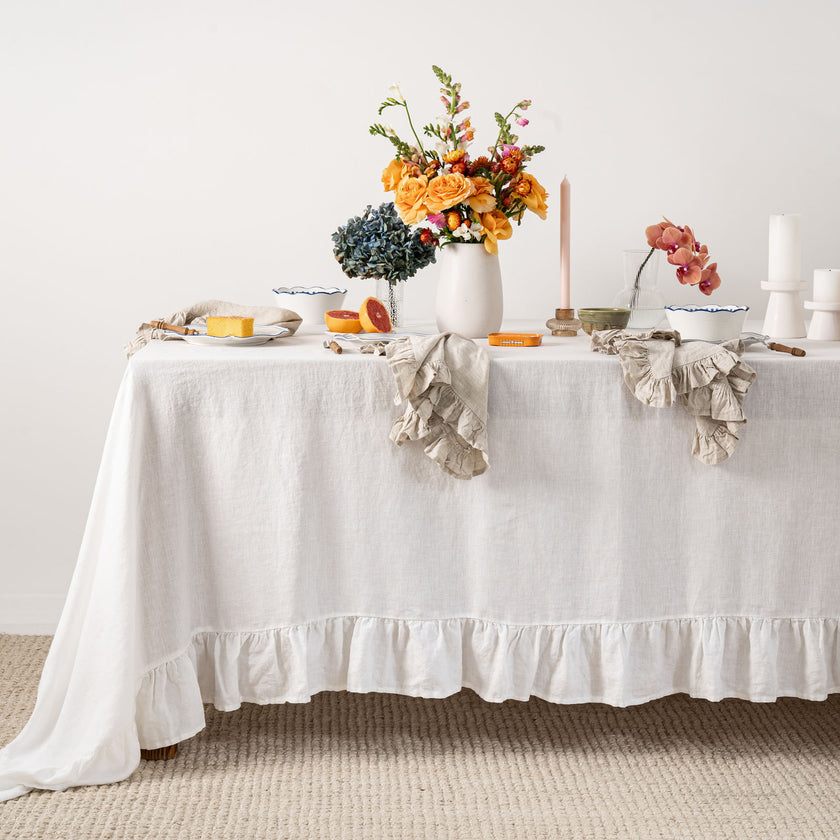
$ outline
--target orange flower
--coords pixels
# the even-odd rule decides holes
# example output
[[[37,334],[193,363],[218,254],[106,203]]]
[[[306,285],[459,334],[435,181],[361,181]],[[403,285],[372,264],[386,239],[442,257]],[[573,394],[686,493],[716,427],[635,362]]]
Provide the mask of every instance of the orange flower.
[[[481,223],[485,234],[484,245],[486,251],[492,254],[498,254],[498,241],[509,239],[512,235],[512,227],[510,221],[501,210],[496,209],[481,215]]]
[[[496,202],[492,183],[487,179],[483,177],[473,177],[468,179],[473,187],[473,193],[467,200],[472,210],[478,213],[486,213],[496,208]]]
[[[668,262],[677,266],[676,274],[680,284],[696,285],[700,283],[702,278],[703,262],[702,258],[693,254],[688,248],[683,247],[678,249],[673,254],[669,254],[667,258]]]
[[[702,293],[709,295],[721,285],[721,279],[717,271],[717,263],[715,262],[702,270],[699,288]]]
[[[527,195],[519,196],[528,209],[537,214],[542,219],[546,218],[547,205],[546,201],[548,194],[542,186],[533,176],[526,172],[520,173],[520,180],[527,180],[530,185],[530,190]]]
[[[437,176],[428,184],[428,191],[425,201],[429,212],[438,213],[466,200],[471,195],[473,188],[471,182],[460,173],[450,173]]]
[[[393,159],[382,173],[381,178],[385,191],[395,191],[401,179],[407,176],[416,176],[420,174],[420,168],[416,164],[398,159]]]
[[[450,164],[460,161],[465,155],[465,150],[461,149],[457,149],[446,152],[444,155],[444,162]]]
[[[381,178],[385,191],[395,191],[399,182],[403,176],[403,164],[401,160],[397,159],[392,159],[386,168],[383,170]]]
[[[406,176],[399,183],[396,189],[394,203],[398,213],[403,222],[407,224],[415,224],[423,220],[429,211],[426,202],[427,196],[428,178],[422,175],[417,177],[411,176]]]

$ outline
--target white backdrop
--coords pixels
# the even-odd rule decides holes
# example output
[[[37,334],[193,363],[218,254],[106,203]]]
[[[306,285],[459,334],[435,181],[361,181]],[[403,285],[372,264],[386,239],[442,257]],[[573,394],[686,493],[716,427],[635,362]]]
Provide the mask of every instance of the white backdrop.
[[[572,185],[572,305],[608,305],[621,285],[620,250],[644,245],[644,228],[664,215],[692,226],[718,262],[723,284],[711,301],[748,304],[762,318],[766,299],[758,284],[766,274],[768,215],[799,211],[803,218],[803,275],[840,264],[838,222],[840,107],[836,38],[840,17],[837,1],[713,0],[688,6],[657,2],[553,0],[409,5],[369,0],[352,3],[148,0],[120,3],[91,0],[5,0],[0,6],[0,271],[6,305],[2,342],[0,629],[47,629],[55,620],[74,565],[113,400],[125,363],[120,349],[139,322],[209,296],[263,304],[276,284],[346,282],[332,256],[330,233],[367,204],[385,200],[378,178],[391,153],[389,143],[366,133],[389,84],[398,80],[420,123],[440,112],[433,62],[461,80],[481,146],[493,141],[492,113],[527,97],[534,101],[522,140],[547,146],[530,168],[550,193],[548,221],[531,216],[501,248],[507,318],[547,318],[558,304],[559,183],[566,173]],[[431,320],[436,266],[408,281],[407,317]],[[661,283],[670,302],[707,300],[663,272]],[[348,306],[373,292],[373,281],[348,281]]]

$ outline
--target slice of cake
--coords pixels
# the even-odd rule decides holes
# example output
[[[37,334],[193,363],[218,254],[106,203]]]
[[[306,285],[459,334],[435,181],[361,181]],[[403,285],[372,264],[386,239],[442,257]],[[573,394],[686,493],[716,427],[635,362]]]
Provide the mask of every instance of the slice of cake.
[[[249,337],[253,336],[254,319],[237,316],[216,317],[212,316],[208,316],[206,320],[208,336],[223,337],[231,336],[236,337]]]

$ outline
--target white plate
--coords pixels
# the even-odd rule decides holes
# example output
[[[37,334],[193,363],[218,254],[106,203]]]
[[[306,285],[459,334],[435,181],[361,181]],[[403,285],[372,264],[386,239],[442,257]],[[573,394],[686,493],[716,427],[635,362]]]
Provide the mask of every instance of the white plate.
[[[228,336],[224,337],[208,336],[204,325],[191,326],[199,331],[199,335],[182,335],[173,332],[169,333],[183,339],[190,344],[208,346],[253,346],[265,344],[272,339],[290,334],[289,328],[279,326],[272,326],[254,325],[254,335],[247,337],[240,337]]]

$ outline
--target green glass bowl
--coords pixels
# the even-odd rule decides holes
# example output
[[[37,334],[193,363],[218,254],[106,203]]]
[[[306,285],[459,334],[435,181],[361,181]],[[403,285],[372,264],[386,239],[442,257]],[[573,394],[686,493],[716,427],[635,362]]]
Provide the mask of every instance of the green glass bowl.
[[[577,315],[585,332],[590,335],[595,330],[623,329],[627,326],[631,313],[631,309],[610,307],[608,308],[586,308],[577,310]]]

